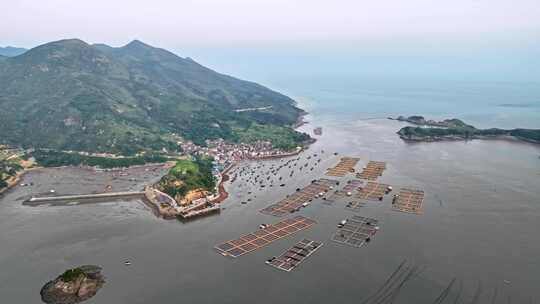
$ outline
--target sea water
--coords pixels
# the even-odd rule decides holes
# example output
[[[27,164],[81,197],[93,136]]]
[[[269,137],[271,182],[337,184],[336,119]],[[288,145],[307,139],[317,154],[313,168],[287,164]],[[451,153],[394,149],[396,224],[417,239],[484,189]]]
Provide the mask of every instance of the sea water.
[[[77,186],[72,180],[92,180],[87,171],[58,170],[28,173],[23,181],[34,181],[37,188],[17,187],[0,199],[0,303],[40,303],[39,292],[42,285],[68,268],[83,264],[101,265],[107,282],[90,303],[359,303],[379,288],[403,260],[409,267],[420,266],[421,273],[400,288],[386,290],[395,293],[394,303],[433,303],[452,280],[457,279],[446,301],[451,304],[458,295],[464,302],[490,303],[496,294],[496,302],[526,303],[531,299],[539,300],[540,248],[538,233],[540,229],[540,146],[532,144],[501,140],[406,144],[394,133],[407,123],[387,120],[387,116],[418,114],[431,118],[459,118],[478,127],[540,127],[538,108],[538,85],[529,83],[490,83],[365,79],[306,79],[293,81],[275,81],[270,84],[296,98],[301,106],[310,112],[300,130],[311,133],[314,127],[323,126],[323,134],[311,148],[300,156],[304,162],[307,156],[318,152],[322,164],[309,173],[295,174],[290,180],[288,171],[283,173],[285,186],[261,189],[240,180],[227,187],[231,194],[220,214],[185,223],[157,219],[142,203],[131,201],[52,207],[28,207],[22,205],[22,198],[29,194],[53,188],[66,193],[87,193],[87,186]],[[357,215],[378,218],[381,229],[367,246],[354,248],[332,242],[331,237],[340,221],[355,214],[345,209],[345,201],[327,205],[317,199],[298,213],[318,221],[313,227],[236,259],[222,257],[212,248],[217,244],[257,230],[260,224],[277,222],[278,218],[261,214],[259,210],[277,201],[324,174],[326,168],[335,165],[341,155],[361,157],[359,168],[370,160],[386,161],[388,167],[380,180],[395,187],[408,186],[423,189],[426,193],[422,216],[393,211],[389,200],[368,203]],[[279,254],[303,238],[323,242],[324,246],[292,272],[286,273],[265,265],[264,261]],[[132,264],[128,267],[123,264],[128,258]],[[242,205],[249,197],[253,201]]]

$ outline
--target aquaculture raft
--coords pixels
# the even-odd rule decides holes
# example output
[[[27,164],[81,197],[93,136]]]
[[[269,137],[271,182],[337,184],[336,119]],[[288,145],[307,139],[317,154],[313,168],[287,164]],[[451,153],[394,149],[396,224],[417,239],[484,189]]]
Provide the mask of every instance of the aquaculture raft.
[[[368,182],[366,186],[360,189],[356,197],[360,199],[369,200],[378,200],[386,194],[387,194],[387,190],[389,186],[388,184],[384,184],[375,182]]]
[[[294,269],[317,250],[322,247],[322,243],[317,242],[306,239],[304,239],[293,246],[280,255],[279,257],[270,259],[265,263],[268,265],[277,268],[277,269],[289,272]]]
[[[424,196],[425,195],[423,190],[414,189],[408,188],[401,188],[398,196],[394,197],[393,206],[393,210],[409,213],[420,214],[422,213],[422,208]]]
[[[353,180],[349,180],[343,189],[339,190],[337,190],[327,199],[325,203],[330,205],[331,204],[335,201],[343,198],[352,196],[363,183],[363,181],[355,179]]]
[[[308,228],[317,222],[302,216],[297,216],[291,219],[286,219],[249,234],[243,236],[239,238],[215,246],[215,248],[221,255],[228,256],[235,258],[237,257],[258,249],[281,238],[288,236],[298,231]]]
[[[261,210],[260,212],[264,214],[276,216],[280,217],[300,208],[303,204],[313,199],[321,193],[325,193],[329,190],[332,185],[336,185],[337,181],[332,180],[328,179],[321,179],[311,183],[311,184],[298,191],[295,192],[284,199]]]
[[[370,180],[375,180],[379,177],[382,176],[383,172],[386,168],[386,164],[385,162],[375,161],[369,161],[368,163],[361,173],[357,174],[357,177],[360,178]]]
[[[366,204],[365,202],[359,201],[351,201],[347,203],[345,207],[347,209],[354,212],[359,212],[361,208],[365,206]]]
[[[363,217],[355,215],[351,218],[340,228],[335,233],[332,238],[333,241],[355,247],[360,247],[370,239],[370,238],[374,236],[377,231],[376,227],[378,222],[378,220],[371,218]]]
[[[354,168],[359,161],[360,159],[361,158],[343,157],[338,164],[334,167],[328,169],[326,173],[326,175],[331,176],[342,177],[351,172],[354,172]]]
[[[363,181],[356,179],[355,179],[347,182],[347,183],[343,188],[342,190],[336,191],[334,195],[343,197],[348,196],[348,193],[352,193],[351,194],[357,190],[363,183]]]

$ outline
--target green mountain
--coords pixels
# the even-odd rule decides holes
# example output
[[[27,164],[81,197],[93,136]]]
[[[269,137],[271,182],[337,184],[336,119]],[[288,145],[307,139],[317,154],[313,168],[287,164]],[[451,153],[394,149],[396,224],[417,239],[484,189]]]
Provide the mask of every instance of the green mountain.
[[[27,147],[130,154],[143,150],[175,149],[176,134],[201,144],[207,139],[222,138],[233,141],[241,140],[255,128],[284,134],[283,138],[291,138],[295,141],[305,140],[307,136],[296,133],[291,127],[302,113],[292,99],[254,83],[241,80],[215,72],[188,58],[182,58],[166,50],[153,47],[138,41],[116,48],[101,44],[90,45],[76,38],[48,43],[32,49],[19,56],[0,59],[0,142]],[[253,108],[264,108],[259,110],[235,111]],[[297,144],[293,142],[284,146]]]
[[[20,55],[27,51],[27,49],[23,48],[21,48],[8,46],[6,47],[0,47],[0,56],[11,57]]]

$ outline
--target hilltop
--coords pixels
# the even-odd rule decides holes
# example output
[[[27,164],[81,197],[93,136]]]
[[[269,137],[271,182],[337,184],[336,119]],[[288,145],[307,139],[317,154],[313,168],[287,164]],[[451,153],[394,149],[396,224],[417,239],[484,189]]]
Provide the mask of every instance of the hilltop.
[[[137,40],[121,47],[113,47],[102,44],[91,45],[77,38],[46,43],[14,57],[3,57],[0,62],[0,143],[23,147],[94,152],[104,152],[130,155],[143,151],[176,150],[178,140],[190,140],[203,145],[205,140],[220,138],[231,141],[245,140],[255,130],[263,136],[270,133],[277,143],[278,139],[287,138],[287,143],[279,142],[283,147],[291,147],[307,139],[305,135],[295,132],[292,127],[303,113],[292,99],[255,83],[241,80],[214,71],[201,65],[190,58],[182,58],[169,51],[151,46]],[[262,109],[246,111],[241,109]]]

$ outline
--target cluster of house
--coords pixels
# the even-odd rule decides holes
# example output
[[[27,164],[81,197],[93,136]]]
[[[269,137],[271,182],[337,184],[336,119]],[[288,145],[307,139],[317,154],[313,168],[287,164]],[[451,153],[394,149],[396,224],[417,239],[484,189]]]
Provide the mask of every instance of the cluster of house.
[[[181,143],[181,148],[186,154],[208,156],[213,158],[217,167],[222,170],[231,164],[235,163],[242,160],[253,159],[260,159],[264,158],[284,156],[291,153],[283,150],[273,148],[272,143],[268,141],[257,141],[251,144],[239,143],[233,143],[227,142],[222,139],[215,140],[207,140],[205,147],[196,145],[192,142]]]

